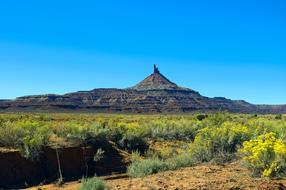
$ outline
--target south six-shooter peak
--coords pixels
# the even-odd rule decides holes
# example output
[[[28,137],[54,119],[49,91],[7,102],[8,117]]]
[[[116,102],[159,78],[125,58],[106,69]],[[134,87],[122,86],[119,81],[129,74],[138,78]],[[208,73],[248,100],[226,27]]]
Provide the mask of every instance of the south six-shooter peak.
[[[141,90],[154,90],[159,89],[157,90],[170,89],[168,90],[175,89],[181,89],[176,84],[167,79],[164,75],[160,73],[159,69],[154,64],[154,69],[153,73],[135,86],[130,89]]]
[[[175,113],[198,112],[221,111],[227,111],[237,113],[262,113],[271,114],[269,113],[281,114],[286,113],[286,105],[257,105],[251,104],[242,100],[232,100],[220,97],[218,98],[209,98],[201,95],[192,89],[181,87],[167,79],[154,64],[154,69],[152,74],[136,85],[130,88],[125,89],[107,88],[101,88],[88,91],[82,91],[60,95],[51,94],[43,95],[26,96],[11,100],[0,100],[0,112],[76,112],[99,113]]]

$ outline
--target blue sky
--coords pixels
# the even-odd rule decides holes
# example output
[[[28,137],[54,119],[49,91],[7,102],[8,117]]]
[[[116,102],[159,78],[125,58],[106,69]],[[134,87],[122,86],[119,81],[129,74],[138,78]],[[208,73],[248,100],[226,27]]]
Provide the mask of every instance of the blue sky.
[[[134,85],[152,72],[152,65],[157,64],[162,73],[177,84],[199,91],[202,95],[212,97],[225,97],[233,99],[243,99],[252,103],[265,104],[286,104],[286,1],[280,0],[192,0],[148,0],[128,1],[124,0],[84,1],[51,0],[47,1],[21,1],[0,1],[0,99],[13,98],[24,95],[54,93],[62,94],[68,92],[105,87],[125,88]]]

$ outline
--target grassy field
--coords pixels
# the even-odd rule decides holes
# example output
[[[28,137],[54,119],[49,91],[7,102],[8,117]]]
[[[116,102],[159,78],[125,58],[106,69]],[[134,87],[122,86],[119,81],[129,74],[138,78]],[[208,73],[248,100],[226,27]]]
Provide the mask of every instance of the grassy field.
[[[249,115],[222,113],[216,113],[212,114],[172,115],[103,115],[81,114],[0,114],[0,146],[2,150],[13,149],[20,150],[23,156],[31,159],[35,159],[40,155],[43,148],[49,146],[54,147],[103,145],[107,142],[112,142],[119,147],[128,151],[132,154],[132,163],[128,168],[128,174],[132,177],[143,177],[155,173],[163,171],[172,170],[195,165],[206,162],[216,163],[220,164],[234,161],[242,161],[243,165],[251,171],[254,176],[265,178],[285,177],[286,171],[286,117],[283,115]]]

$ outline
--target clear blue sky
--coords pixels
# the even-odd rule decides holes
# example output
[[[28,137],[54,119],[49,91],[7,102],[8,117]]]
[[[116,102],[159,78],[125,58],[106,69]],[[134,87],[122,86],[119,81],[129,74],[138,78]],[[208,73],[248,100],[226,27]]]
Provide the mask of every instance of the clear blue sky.
[[[128,1],[124,0],[80,1],[62,0],[34,1],[10,0],[0,2],[0,99],[13,98],[24,95],[54,93],[62,94],[68,92],[105,87],[125,88],[133,85],[143,79],[152,72],[152,65],[157,64],[162,73],[178,84],[198,91],[203,95],[211,97],[221,96],[233,99],[243,99],[252,103],[267,104],[286,104],[286,0],[280,0],[179,0],[148,0]]]

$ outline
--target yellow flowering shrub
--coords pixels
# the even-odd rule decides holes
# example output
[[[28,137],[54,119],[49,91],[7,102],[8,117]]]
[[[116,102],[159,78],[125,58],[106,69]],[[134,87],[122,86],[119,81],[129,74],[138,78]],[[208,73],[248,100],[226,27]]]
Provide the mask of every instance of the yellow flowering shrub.
[[[247,127],[241,124],[227,121],[223,123],[218,127],[206,127],[200,130],[196,136],[194,142],[191,147],[191,153],[194,158],[199,162],[207,162],[212,160],[216,162],[226,162],[232,160],[235,156],[237,149],[242,146],[243,142],[249,140],[251,136],[251,133]]]
[[[253,171],[255,175],[259,175],[262,177],[269,177],[282,176],[286,174],[286,145],[282,139],[277,139],[275,133],[271,132],[263,135],[258,136],[258,138],[254,140],[246,141],[243,143],[243,147],[240,151],[243,155],[244,160]]]

